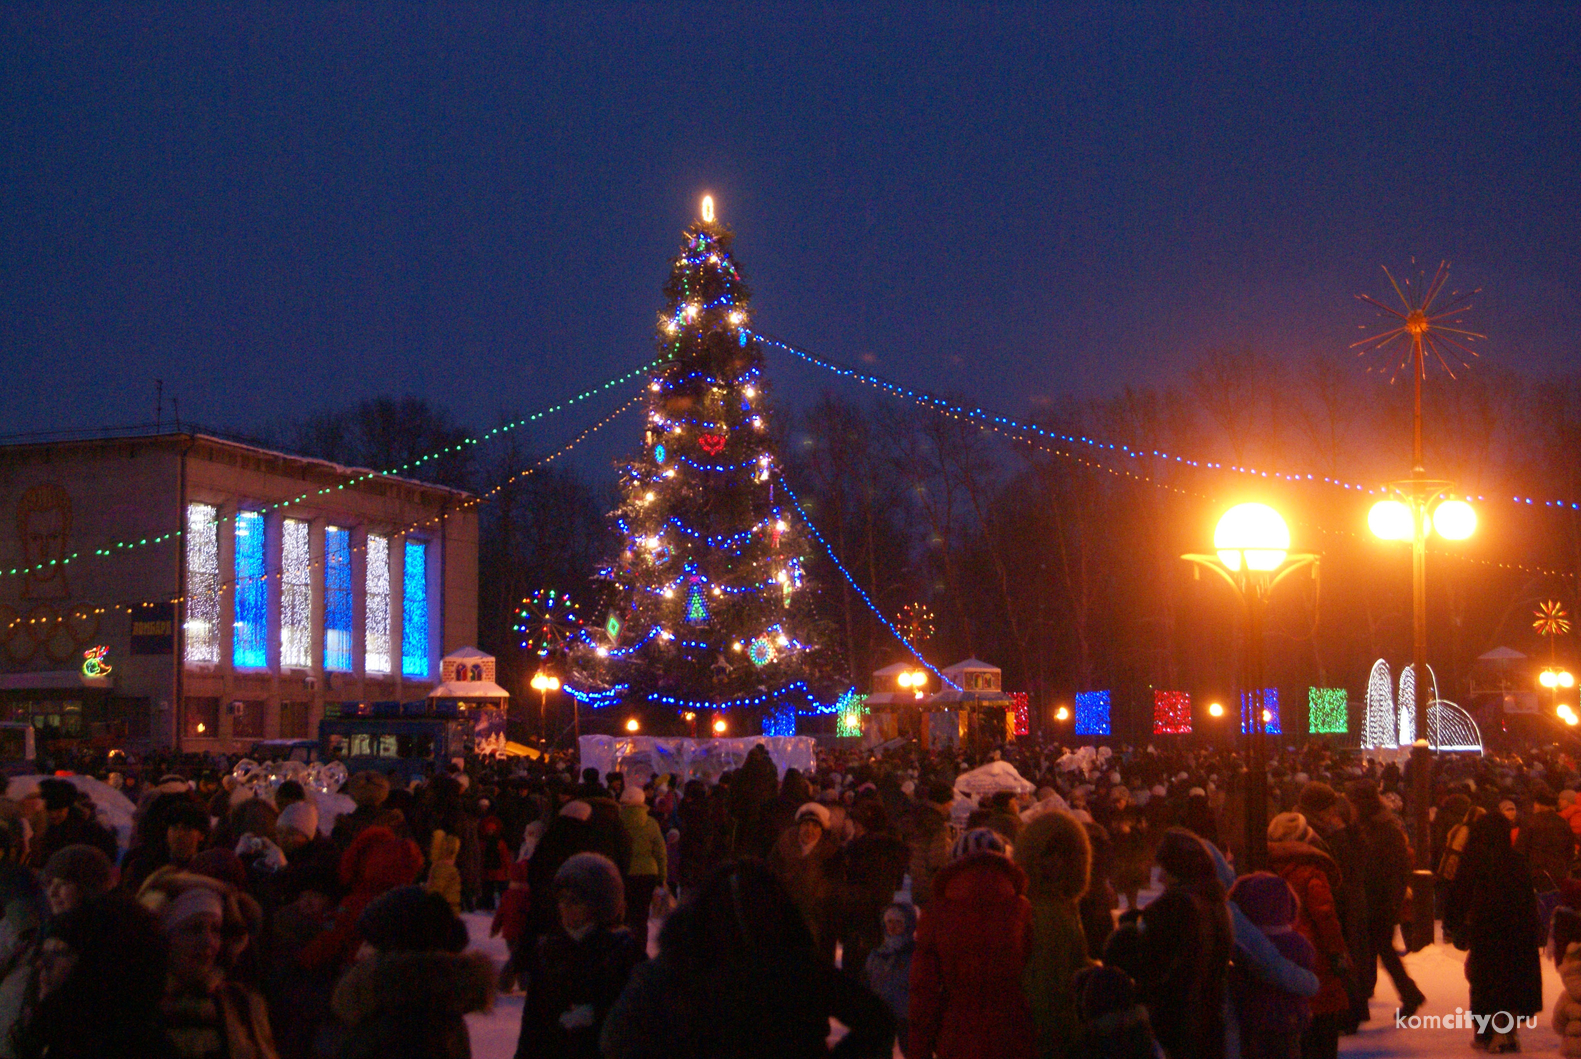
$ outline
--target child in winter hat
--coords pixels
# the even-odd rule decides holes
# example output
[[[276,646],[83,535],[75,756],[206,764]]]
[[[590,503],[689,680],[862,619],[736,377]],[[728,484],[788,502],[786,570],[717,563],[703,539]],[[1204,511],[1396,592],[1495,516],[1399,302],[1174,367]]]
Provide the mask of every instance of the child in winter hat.
[[[897,1039],[906,1040],[910,973],[915,944],[914,936],[917,917],[915,909],[910,903],[896,903],[888,906],[882,913],[883,939],[879,947],[870,952],[865,962],[864,973],[866,986],[886,1004],[897,1023]]]
[[[1239,1026],[1242,1059],[1296,1059],[1301,1055],[1299,1041],[1311,1018],[1307,1000],[1252,976],[1237,964],[1231,968],[1230,985],[1232,1012]],[[1275,873],[1260,871],[1238,878],[1228,897],[1288,961],[1306,970],[1314,970],[1318,954],[1312,944],[1294,929],[1299,907],[1296,895],[1287,882]],[[1275,820],[1292,815],[1305,824],[1298,814],[1280,814]]]

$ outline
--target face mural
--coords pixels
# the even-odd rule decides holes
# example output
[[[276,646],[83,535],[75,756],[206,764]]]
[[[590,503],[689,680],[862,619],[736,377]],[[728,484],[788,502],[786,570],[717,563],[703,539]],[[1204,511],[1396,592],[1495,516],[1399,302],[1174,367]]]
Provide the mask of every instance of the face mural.
[[[16,522],[23,561],[27,568],[22,595],[26,599],[65,599],[70,593],[64,563],[72,523],[71,500],[64,488],[56,482],[35,484],[23,494],[18,503]]]

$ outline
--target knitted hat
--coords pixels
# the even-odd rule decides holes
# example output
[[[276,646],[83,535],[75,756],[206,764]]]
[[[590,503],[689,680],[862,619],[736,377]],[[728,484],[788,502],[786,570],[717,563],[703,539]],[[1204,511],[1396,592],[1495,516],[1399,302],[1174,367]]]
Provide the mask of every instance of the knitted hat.
[[[830,823],[830,813],[828,809],[819,803],[809,802],[801,806],[797,811],[795,817],[795,822],[799,824],[806,820],[811,819],[818,823],[823,829],[828,830]]]
[[[70,781],[53,777],[39,780],[38,791],[44,803],[46,810],[52,811],[70,808],[77,801],[78,789]]]
[[[573,855],[557,871],[554,878],[555,893],[568,892],[578,900],[591,907],[598,922],[607,926],[618,922],[624,917],[624,884],[618,868],[610,859],[598,853],[586,852]]]
[[[624,806],[641,805],[646,805],[646,793],[641,785],[631,784],[623,788],[619,801]]]
[[[292,830],[310,839],[316,835],[318,830],[318,810],[312,802],[306,800],[291,803],[280,813],[276,823],[277,832]]]
[[[108,857],[100,850],[89,845],[75,844],[60,849],[47,860],[42,874],[45,880],[56,879],[77,885],[82,891],[85,899],[91,899],[105,893],[110,889],[113,867]]]
[[[452,910],[443,896],[413,884],[389,890],[367,905],[357,920],[357,930],[369,944],[382,951],[443,951],[458,953],[465,949],[469,941],[466,925]]]
[[[1323,782],[1310,782],[1303,787],[1298,798],[1298,808],[1309,820],[1326,812],[1336,803],[1338,796],[1332,787]]]
[[[951,852],[951,860],[959,860],[978,853],[994,853],[1002,856],[1006,854],[1006,846],[1004,840],[997,831],[986,827],[978,827],[965,832],[955,843]]]
[[[1267,829],[1267,837],[1269,842],[1304,842],[1309,843],[1314,839],[1314,834],[1307,821],[1306,817],[1297,812],[1278,813],[1270,822]]]
[[[1228,896],[1241,910],[1250,922],[1260,928],[1289,926],[1294,923],[1298,910],[1296,895],[1284,879],[1272,872],[1260,871],[1239,877]]]

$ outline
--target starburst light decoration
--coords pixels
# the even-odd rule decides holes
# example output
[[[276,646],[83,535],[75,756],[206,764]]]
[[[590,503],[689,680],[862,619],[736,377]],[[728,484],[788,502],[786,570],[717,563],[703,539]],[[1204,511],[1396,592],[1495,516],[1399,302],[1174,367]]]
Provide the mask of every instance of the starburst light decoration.
[[[1541,603],[1535,613],[1536,617],[1533,626],[1539,635],[1550,638],[1568,634],[1571,627],[1568,615],[1559,600],[1550,600]]]
[[[521,636],[521,648],[532,651],[542,658],[565,651],[581,631],[583,623],[575,604],[569,596],[554,589],[536,591],[523,599],[518,611],[518,622],[515,628]],[[606,630],[612,642],[619,638],[619,619],[610,618],[616,621],[616,628],[612,631]]]
[[[1398,309],[1365,293],[1356,297],[1377,309],[1380,319],[1370,333],[1350,346],[1361,355],[1371,352],[1382,356],[1378,370],[1389,368],[1392,382],[1405,369],[1421,370],[1430,355],[1453,379],[1457,368],[1467,366],[1478,354],[1469,347],[1471,343],[1487,336],[1462,328],[1461,314],[1472,308],[1470,300],[1481,291],[1443,293],[1449,274],[1447,263],[1442,261],[1429,282],[1424,272],[1418,272],[1415,284],[1408,276],[1402,283],[1385,267],[1384,272],[1399,303]]]

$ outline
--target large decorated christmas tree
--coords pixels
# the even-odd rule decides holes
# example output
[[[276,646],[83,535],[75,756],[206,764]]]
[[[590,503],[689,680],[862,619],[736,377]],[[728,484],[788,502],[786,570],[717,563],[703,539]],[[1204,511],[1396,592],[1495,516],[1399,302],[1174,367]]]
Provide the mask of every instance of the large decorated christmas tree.
[[[806,709],[813,698],[807,676],[816,669],[804,536],[778,483],[778,459],[771,426],[762,350],[749,329],[751,294],[731,254],[732,232],[713,217],[712,202],[704,199],[702,219],[688,228],[665,289],[666,303],[657,328],[662,361],[650,379],[644,449],[620,470],[621,503],[614,516],[624,541],[619,555],[601,572],[609,590],[609,609],[593,620],[576,655],[578,693],[593,705],[645,704],[677,711],[753,707],[776,719],[768,727],[783,730],[788,708]]]

